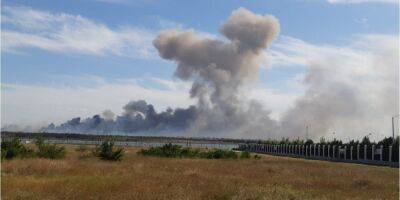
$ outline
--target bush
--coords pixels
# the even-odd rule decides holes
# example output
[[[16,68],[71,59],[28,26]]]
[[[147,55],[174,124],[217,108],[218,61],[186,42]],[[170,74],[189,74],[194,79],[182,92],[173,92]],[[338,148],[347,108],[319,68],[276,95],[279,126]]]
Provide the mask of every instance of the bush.
[[[261,156],[256,154],[255,156],[254,154],[254,159],[258,159],[256,160],[261,159]]]
[[[14,138],[13,140],[9,141],[2,141],[1,144],[1,159],[11,159],[16,157],[25,158],[30,157],[34,157],[34,151],[31,149],[24,146],[18,138]]]
[[[250,153],[247,151],[242,151],[240,155],[240,158],[243,158],[241,159],[246,158],[250,158]]]
[[[185,157],[186,158],[197,158],[218,159],[225,159],[229,158],[234,159],[238,158],[237,154],[234,152],[230,150],[222,150],[218,149],[209,151],[205,151],[201,152],[199,149],[183,148],[180,145],[166,144],[164,146],[160,147],[152,147],[148,149],[143,149],[138,152],[138,154],[148,156],[172,157],[174,158],[178,157],[181,158]]]
[[[65,147],[62,146],[60,147],[55,144],[51,144],[45,143],[43,139],[42,138],[38,138],[36,141],[36,145],[38,149],[37,153],[36,153],[38,157],[43,158],[55,159],[59,159],[64,158],[66,154],[66,150]]]
[[[122,148],[115,148],[114,143],[115,142],[109,141],[104,141],[100,146],[96,146],[93,152],[94,155],[102,159],[103,160],[115,161],[119,161],[121,160],[123,155],[124,155],[124,149]]]
[[[215,150],[206,152],[202,152],[200,155],[200,157],[210,159],[236,159],[238,158],[237,154],[233,151],[229,150],[224,150],[219,149]]]
[[[143,149],[138,152],[138,154],[145,155],[157,156],[164,157],[198,157],[199,153],[199,150],[195,150],[187,148],[182,148],[182,147],[178,145],[174,145],[170,143],[165,145],[161,147],[152,147],[148,149]]]

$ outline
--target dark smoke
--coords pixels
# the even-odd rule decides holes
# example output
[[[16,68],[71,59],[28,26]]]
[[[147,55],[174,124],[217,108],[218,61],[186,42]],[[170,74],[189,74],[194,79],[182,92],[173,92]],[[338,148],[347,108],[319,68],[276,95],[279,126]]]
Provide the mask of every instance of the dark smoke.
[[[109,111],[103,112],[103,116],[95,115],[93,117],[82,120],[79,118],[74,118],[56,127],[52,124],[45,129],[46,132],[60,132],[83,133],[122,133],[145,132],[170,132],[183,130],[189,127],[197,115],[196,107],[192,106],[186,109],[170,109],[170,108],[163,112],[157,113],[152,105],[146,103],[143,99],[138,101],[132,101],[123,107],[124,113],[115,119],[111,118],[115,115]]]

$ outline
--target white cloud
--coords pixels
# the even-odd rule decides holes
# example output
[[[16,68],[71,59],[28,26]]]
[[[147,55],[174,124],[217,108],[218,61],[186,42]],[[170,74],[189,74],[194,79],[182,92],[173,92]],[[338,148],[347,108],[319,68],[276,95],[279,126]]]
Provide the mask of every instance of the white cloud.
[[[118,114],[122,111],[122,107],[130,101],[142,99],[154,105],[158,110],[163,110],[169,107],[184,107],[192,104],[189,94],[190,83],[179,81],[174,81],[159,79],[147,79],[144,81],[155,82],[164,87],[160,88],[145,86],[139,83],[144,80],[137,79],[116,81],[112,83],[106,81],[100,77],[91,76],[89,77],[79,77],[74,81],[76,85],[65,87],[61,87],[38,85],[12,84],[2,84],[2,99],[1,103],[2,111],[2,127],[6,124],[17,124],[21,126],[31,126],[46,125],[52,122],[60,123],[77,116],[88,117],[100,113],[106,109],[110,109]],[[85,82],[85,86],[81,86],[80,82]]]
[[[369,3],[384,3],[397,4],[400,2],[397,0],[327,0],[328,3],[335,4],[352,4]]]
[[[2,23],[8,26],[2,30],[2,51],[15,52],[25,48],[39,48],[47,51],[67,53],[77,53],[102,56],[103,55],[114,55],[141,58],[147,58],[158,57],[152,45],[152,40],[157,32],[131,27],[125,27],[111,28],[101,23],[96,22],[79,15],[73,15],[62,13],[53,13],[36,10],[26,7],[4,7],[2,15]]]

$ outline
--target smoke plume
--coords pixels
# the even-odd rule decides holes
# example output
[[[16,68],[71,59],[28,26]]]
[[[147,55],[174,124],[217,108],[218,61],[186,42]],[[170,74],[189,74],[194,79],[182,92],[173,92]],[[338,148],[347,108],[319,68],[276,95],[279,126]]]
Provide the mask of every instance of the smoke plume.
[[[186,109],[167,110],[158,114],[152,106],[143,101],[134,101],[127,104],[124,108],[124,113],[114,120],[110,117],[110,113],[104,113],[104,118],[98,115],[82,121],[78,117],[56,127],[50,126],[45,131],[97,132],[108,131],[118,132],[165,131],[184,131],[189,132],[193,135],[199,134],[213,136],[224,135],[228,133],[233,136],[246,132],[250,134],[257,129],[257,125],[262,124],[264,128],[271,130],[275,129],[275,122],[268,118],[268,114],[259,103],[246,101],[242,96],[240,91],[242,86],[257,79],[261,56],[267,47],[279,33],[279,21],[274,17],[269,15],[265,16],[254,14],[245,9],[241,8],[232,13],[228,20],[221,26],[220,31],[229,41],[205,38],[200,37],[192,30],[184,31],[170,30],[162,32],[153,42],[161,57],[176,62],[177,66],[175,76],[183,80],[192,80],[193,84],[190,91],[191,98],[197,99],[197,104]]]
[[[303,82],[307,87],[305,94],[296,101],[294,105],[285,112],[279,121],[270,118],[270,111],[266,110],[259,102],[246,98],[246,86],[256,81],[264,52],[279,33],[280,27],[278,20],[272,16],[255,14],[245,9],[241,8],[234,11],[225,23],[221,25],[220,32],[226,39],[214,39],[201,37],[192,30],[171,30],[163,31],[152,42],[162,58],[175,62],[177,66],[174,75],[180,79],[191,81],[190,97],[195,100],[196,104],[187,108],[168,109],[157,113],[153,106],[142,100],[130,102],[123,107],[124,111],[119,117],[110,111],[83,120],[76,118],[58,126],[52,124],[44,130],[51,132],[115,133],[183,134],[195,136],[261,138],[304,137],[305,126],[310,126],[309,138],[316,138],[334,131],[345,133],[355,132],[360,133],[366,130],[378,131],[382,127],[383,117],[386,124],[388,117],[398,112],[398,99],[396,99],[396,84],[395,70],[398,65],[398,51],[397,47],[386,49],[381,53],[376,53],[374,47],[364,47],[374,54],[373,59],[366,62],[358,62],[341,55],[332,57],[323,55],[318,59],[307,60],[308,71]],[[367,43],[375,41],[372,37]]]

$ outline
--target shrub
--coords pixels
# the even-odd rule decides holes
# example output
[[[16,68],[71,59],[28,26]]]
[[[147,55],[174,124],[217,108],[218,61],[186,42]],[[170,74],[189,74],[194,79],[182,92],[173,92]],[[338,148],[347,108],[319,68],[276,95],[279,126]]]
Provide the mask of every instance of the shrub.
[[[236,159],[238,158],[237,154],[233,151],[229,150],[225,150],[217,149],[215,150],[214,150],[206,152],[202,152],[201,155],[202,158],[213,159]]]
[[[254,154],[254,159],[258,159],[256,160],[261,159],[261,156],[256,154],[255,156]]]
[[[34,151],[31,149],[24,146],[18,138],[14,138],[13,140],[9,141],[2,141],[1,144],[1,159],[11,159],[17,157],[25,158],[30,157],[34,157]]]
[[[188,148],[182,148],[182,147],[178,145],[174,145],[170,143],[168,144],[166,144],[161,147],[152,147],[148,149],[143,149],[138,152],[138,154],[144,155],[148,155],[164,157],[198,157],[199,153],[199,150],[195,150]]]
[[[66,154],[66,150],[64,146],[59,147],[59,146],[55,144],[51,144],[45,143],[43,139],[42,138],[38,138],[36,141],[36,145],[38,149],[37,153],[36,153],[38,157],[43,158],[55,159],[59,159],[64,158]]]
[[[117,148],[114,146],[114,142],[110,141],[104,141],[100,146],[96,146],[94,150],[93,149],[93,154],[103,160],[115,161],[119,161],[121,160],[123,155],[124,155],[124,149],[122,148]]]
[[[246,158],[250,158],[250,153],[247,151],[242,151],[240,155],[240,158],[243,158],[241,159]]]
[[[174,157],[184,158],[182,157],[191,158],[197,158],[218,159],[234,159],[238,158],[237,154],[233,151],[229,150],[223,150],[219,149],[207,151],[201,151],[197,149],[185,148],[180,147],[182,146],[170,144],[165,144],[164,146],[160,147],[152,147],[148,149],[143,149],[138,152],[138,154],[147,156]]]

